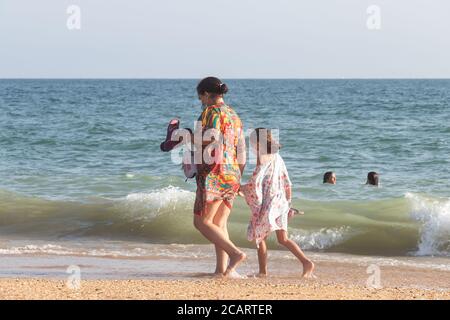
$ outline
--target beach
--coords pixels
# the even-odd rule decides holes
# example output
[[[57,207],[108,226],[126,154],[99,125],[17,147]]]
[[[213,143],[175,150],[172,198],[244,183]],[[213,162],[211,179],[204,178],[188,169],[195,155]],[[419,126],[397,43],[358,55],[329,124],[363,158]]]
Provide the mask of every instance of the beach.
[[[112,299],[141,300],[157,300],[161,299],[192,300],[206,299],[211,300],[279,300],[322,300],[326,299],[341,300],[367,299],[374,300],[396,299],[394,300],[415,299],[450,300],[450,289],[425,289],[407,285],[383,287],[379,289],[343,282],[329,282],[322,280],[298,280],[274,278],[266,279],[250,279],[242,280],[226,279],[158,280],[83,280],[79,291],[68,288],[64,280],[46,279],[0,279],[0,300],[15,299],[81,299],[108,300]],[[401,270],[411,272],[411,276],[427,278],[426,281],[437,282],[442,274],[436,273],[429,274],[427,271]],[[401,283],[404,279],[400,272],[396,271],[389,274],[395,282]]]
[[[164,140],[168,121],[178,116],[182,128],[193,126],[202,110],[195,89],[198,80],[0,80],[1,102],[0,123],[5,124],[0,143],[0,299],[361,299],[449,299],[450,277],[450,185],[441,179],[449,175],[450,127],[448,80],[226,80],[231,89],[228,102],[239,114],[246,131],[263,126],[279,131],[280,150],[293,184],[292,206],[306,213],[289,220],[288,236],[299,245],[316,264],[316,280],[301,280],[301,266],[292,254],[282,249],[273,235],[268,239],[270,276],[266,279],[252,278],[258,270],[255,247],[246,237],[251,211],[242,198],[236,199],[228,224],[230,239],[247,253],[248,259],[237,270],[250,278],[242,280],[220,280],[209,277],[215,266],[214,250],[193,225],[193,211],[196,185],[194,180],[186,180],[175,155],[160,152],[160,143]],[[369,171],[379,172],[381,179],[378,189],[364,184]],[[81,290],[69,290],[65,281],[78,272],[80,277]],[[247,183],[256,164],[249,151],[249,160],[241,182]],[[321,180],[326,171],[336,172],[337,185],[324,185]]]
[[[0,300],[158,300],[146,304],[145,316],[170,315],[167,305],[218,305],[270,306],[272,300],[450,300],[450,44],[448,40],[450,1],[437,0],[424,7],[417,1],[285,1],[165,1],[42,1],[0,0]],[[336,308],[323,309],[315,303],[293,303],[295,311],[282,308],[295,318],[305,316],[305,305],[313,305],[314,316],[328,310],[338,315]],[[198,318],[199,313],[177,312],[177,316]],[[128,317],[132,314],[115,301],[114,305]],[[364,317],[371,313],[364,302]]]
[[[5,257],[2,265],[16,266],[15,275],[5,272],[6,268],[0,269],[0,299],[141,299],[145,300],[162,299],[179,299],[184,300],[195,299],[289,299],[409,299],[450,299],[450,271],[443,265],[432,263],[427,259],[419,261],[403,261],[398,259],[347,256],[349,255],[310,254],[316,264],[316,279],[300,279],[300,264],[289,256],[287,251],[274,250],[270,253],[269,264],[269,276],[265,278],[254,277],[258,265],[254,251],[246,250],[249,258],[239,269],[242,275],[246,275],[248,279],[226,279],[214,277],[208,272],[213,271],[214,257],[211,246],[184,248],[194,252],[211,250],[211,255],[197,258],[179,258],[172,256],[133,259],[112,257],[39,256]],[[79,286],[74,286],[67,269],[68,265],[79,261],[80,279]]]
[[[172,281],[152,280],[94,280],[82,282],[82,290],[77,292],[67,289],[63,281],[37,279],[19,280],[9,279],[0,281],[0,300],[14,299],[65,300],[91,299],[98,300],[124,299],[129,300],[217,300],[329,300],[359,300],[363,299],[378,300],[402,300],[406,299],[433,300],[450,300],[450,293],[434,290],[399,288],[369,289],[364,287],[301,282],[293,283],[277,280],[231,280],[223,281],[215,280],[211,281],[203,280],[176,280]]]

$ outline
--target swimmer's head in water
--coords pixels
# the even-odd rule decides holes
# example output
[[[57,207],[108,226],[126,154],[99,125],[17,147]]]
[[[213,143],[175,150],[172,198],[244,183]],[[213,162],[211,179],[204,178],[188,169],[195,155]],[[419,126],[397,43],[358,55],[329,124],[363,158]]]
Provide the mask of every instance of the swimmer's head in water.
[[[325,173],[323,179],[323,183],[334,184],[336,184],[336,174],[334,172],[330,171]]]
[[[219,79],[215,77],[208,77],[201,80],[197,86],[198,97],[204,107],[215,104],[218,98],[222,98],[224,94],[228,93],[228,86]]]
[[[256,128],[250,135],[250,143],[254,151],[256,151],[257,155],[274,154],[278,152],[281,146],[275,138],[273,138],[271,130],[266,128]]]
[[[376,186],[380,185],[379,184],[379,174],[376,172],[369,172],[367,178],[367,180],[366,184]]]

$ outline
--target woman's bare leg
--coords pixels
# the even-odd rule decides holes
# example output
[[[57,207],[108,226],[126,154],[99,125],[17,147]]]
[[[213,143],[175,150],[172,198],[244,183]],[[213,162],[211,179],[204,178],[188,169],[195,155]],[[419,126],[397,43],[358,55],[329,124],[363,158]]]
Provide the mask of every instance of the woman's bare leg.
[[[215,225],[213,221],[215,216],[218,212],[223,201],[215,201],[211,203],[206,204],[205,212],[202,216],[194,215],[194,225],[209,241],[218,246],[227,253],[230,258],[230,262],[227,269],[224,273],[225,276],[229,275],[236,267],[239,263],[243,261],[246,257],[245,253],[239,250],[225,235],[222,229],[216,225]]]
[[[258,276],[262,277],[266,277],[268,273],[267,266],[267,247],[265,239],[263,239],[259,245],[258,250],[257,248],[259,267],[259,272]]]
[[[216,259],[216,268],[214,274],[219,275],[223,275],[226,271],[228,264],[228,260],[229,258],[227,253],[217,245],[215,245]],[[228,235],[226,230],[224,230],[226,239],[229,239]]]
[[[224,234],[225,238],[229,240],[229,236],[227,227],[227,223],[231,210],[231,209],[222,202],[217,213],[214,218],[212,222],[220,228],[221,228]],[[225,274],[228,264],[228,254],[219,246],[215,244],[216,258],[216,267],[215,274]]]
[[[308,258],[306,256],[297,244],[293,241],[288,238],[287,233],[285,230],[277,230],[276,233],[278,242],[282,245],[286,247],[288,249],[299,259],[303,266],[303,277],[311,277],[315,266],[313,262]]]

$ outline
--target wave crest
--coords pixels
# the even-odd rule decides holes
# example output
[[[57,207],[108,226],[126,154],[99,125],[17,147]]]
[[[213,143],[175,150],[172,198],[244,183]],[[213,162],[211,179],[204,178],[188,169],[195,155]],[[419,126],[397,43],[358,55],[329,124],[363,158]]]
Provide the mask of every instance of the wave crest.
[[[195,197],[195,193],[173,186],[169,186],[162,189],[147,192],[137,193],[132,193],[126,196],[124,200],[119,202],[118,207],[124,210],[128,216],[132,216],[137,219],[141,219],[145,220],[154,218],[167,211],[173,212],[178,209],[187,209],[192,208],[193,202]]]
[[[421,223],[420,232],[420,239],[416,255],[424,256],[427,255],[444,255],[448,256],[450,253],[450,199],[433,199],[415,194],[408,193],[404,196],[411,202],[411,218]]]
[[[310,250],[316,249],[317,250],[322,250],[334,247],[337,245],[342,243],[351,237],[352,233],[350,227],[346,226],[331,228],[323,228],[317,231],[305,231],[297,230],[292,232],[291,237],[294,241],[298,243],[303,249]]]

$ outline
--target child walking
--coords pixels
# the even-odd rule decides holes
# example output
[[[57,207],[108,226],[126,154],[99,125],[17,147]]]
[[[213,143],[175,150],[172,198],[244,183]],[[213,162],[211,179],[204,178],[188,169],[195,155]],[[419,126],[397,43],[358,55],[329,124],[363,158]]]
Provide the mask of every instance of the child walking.
[[[279,243],[291,251],[299,260],[302,264],[303,268],[303,277],[313,277],[314,264],[302,251],[296,243],[288,238],[287,230],[288,224],[288,220],[294,213],[298,213],[296,209],[291,209],[291,184],[286,167],[282,158],[278,152],[280,145],[273,138],[269,129],[261,128],[257,128],[250,136],[250,143],[257,156],[257,165],[250,180],[247,184],[241,186],[240,192],[245,198],[247,203],[250,207],[252,213],[250,222],[248,228],[248,240],[256,242],[258,255],[259,267],[259,276],[264,277],[268,275],[267,266],[267,250],[266,239],[271,232],[275,231]]]

